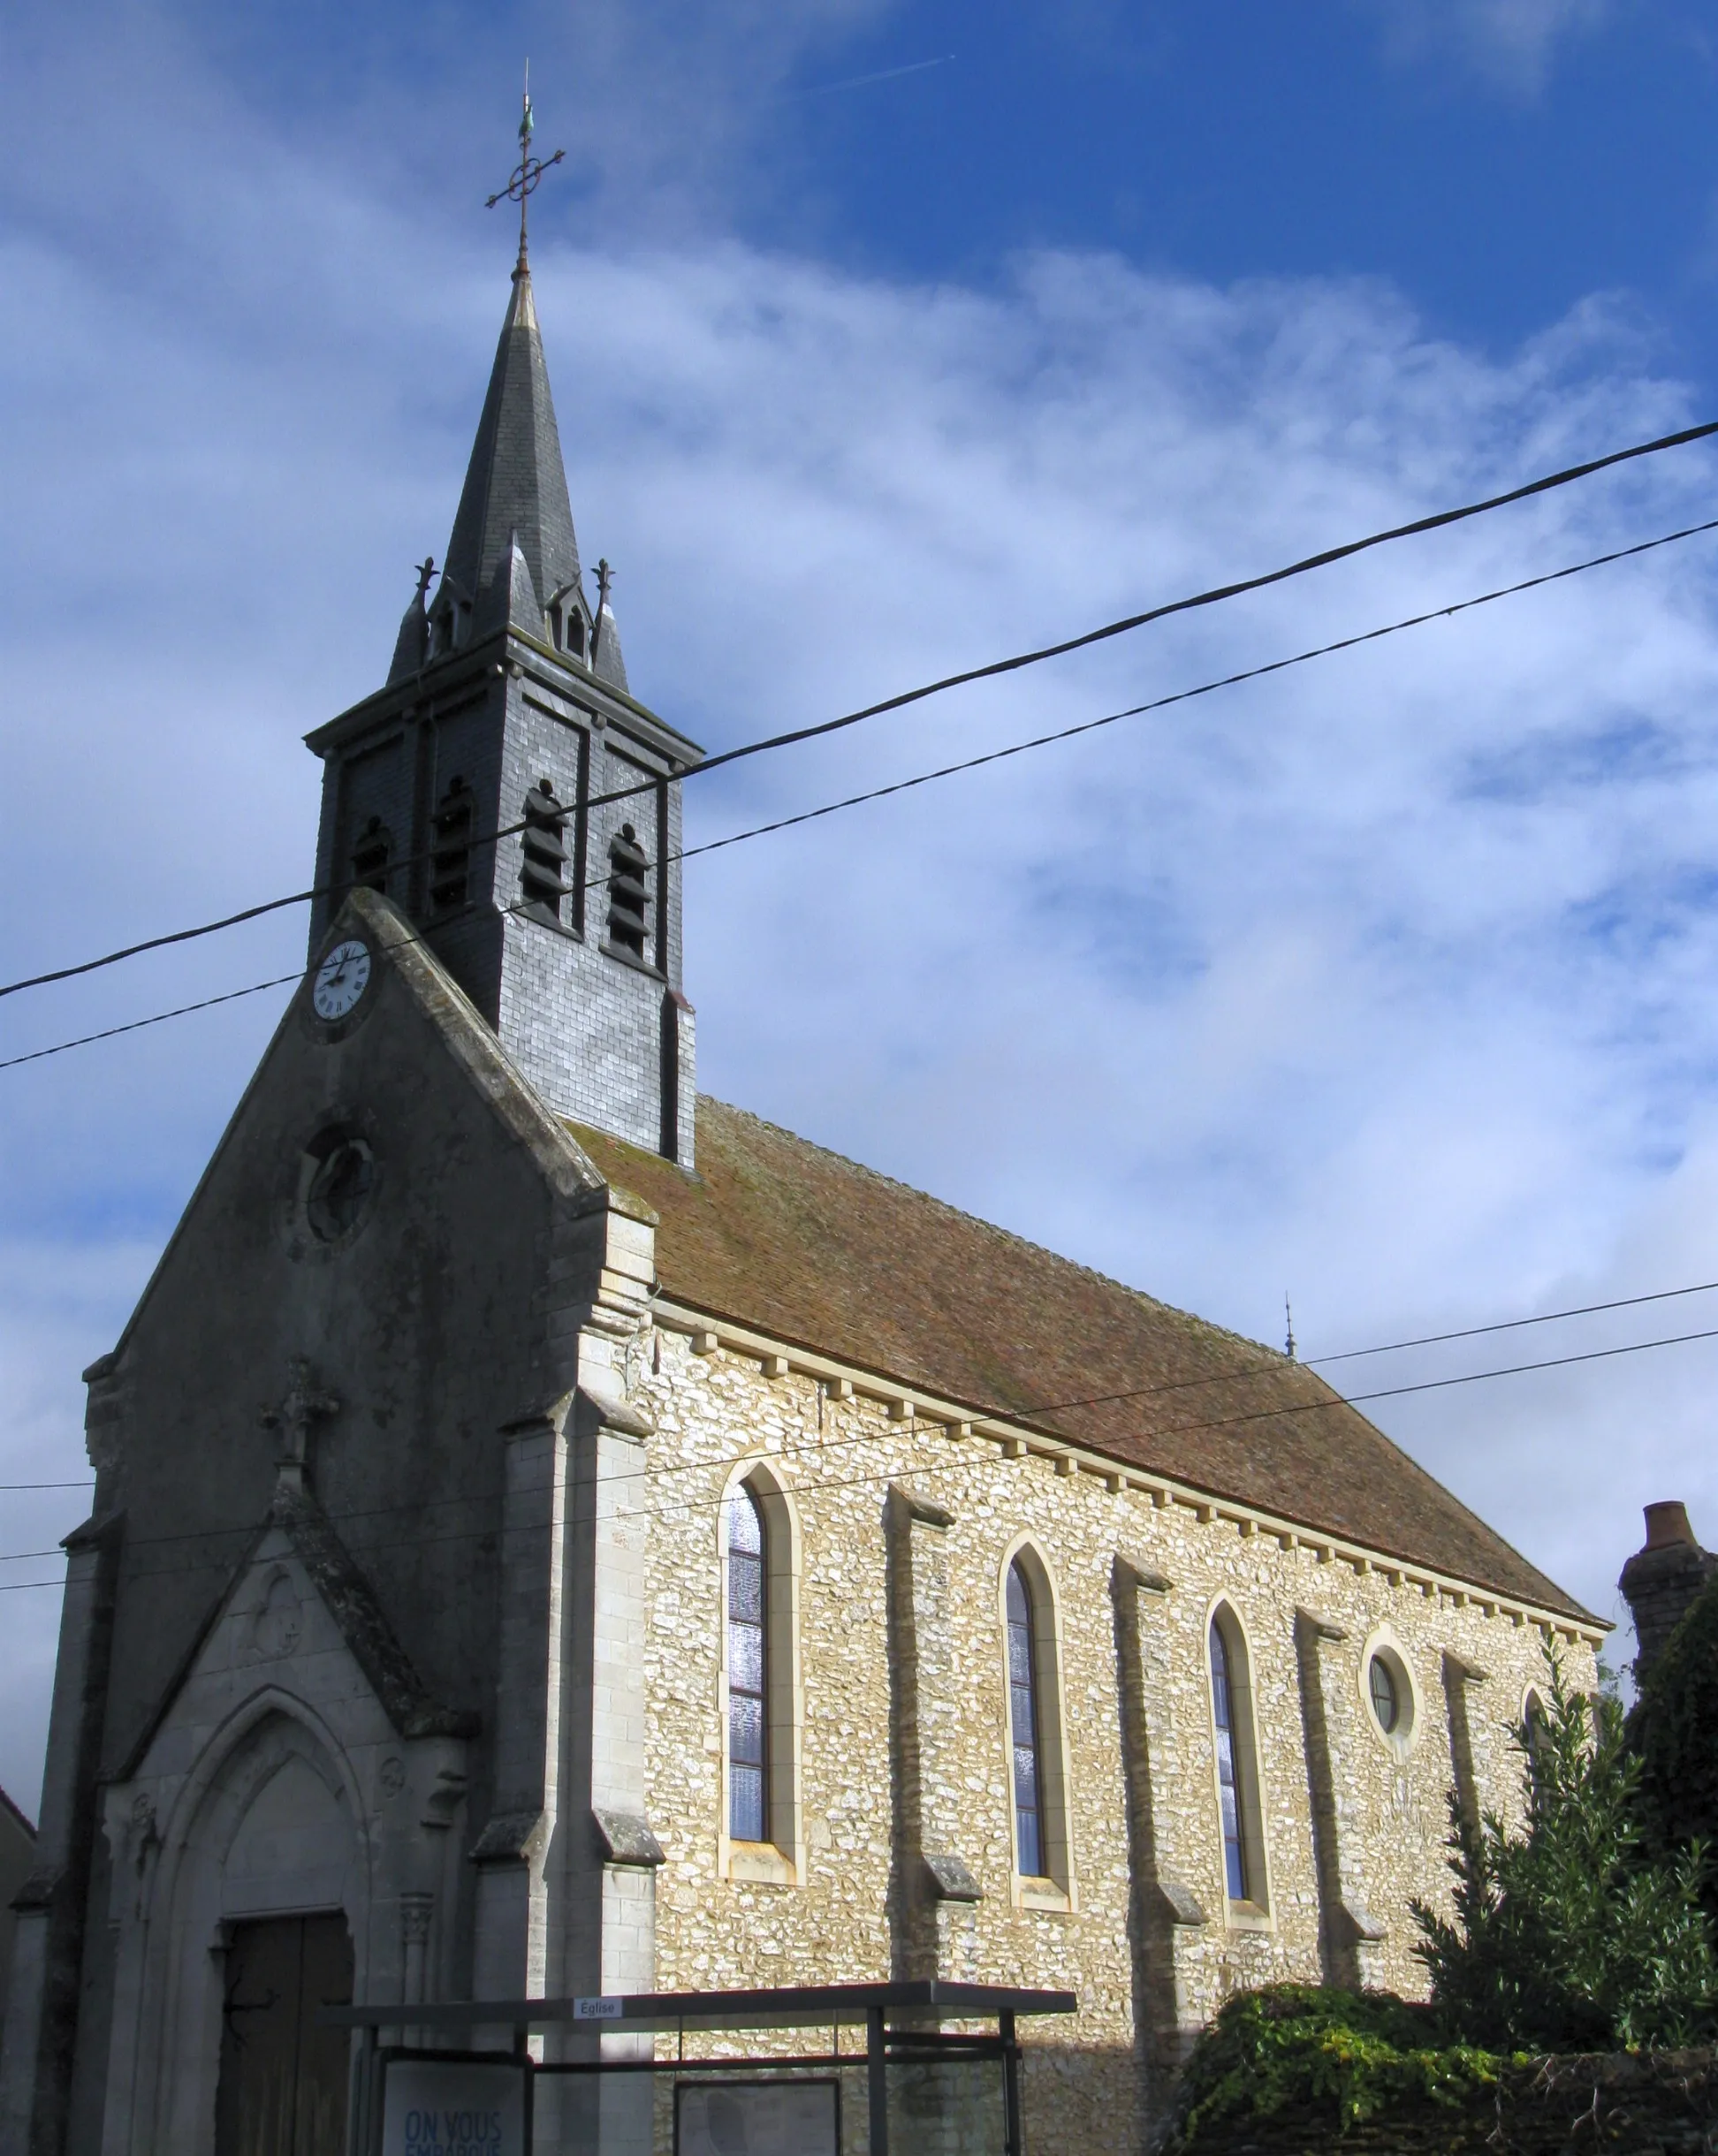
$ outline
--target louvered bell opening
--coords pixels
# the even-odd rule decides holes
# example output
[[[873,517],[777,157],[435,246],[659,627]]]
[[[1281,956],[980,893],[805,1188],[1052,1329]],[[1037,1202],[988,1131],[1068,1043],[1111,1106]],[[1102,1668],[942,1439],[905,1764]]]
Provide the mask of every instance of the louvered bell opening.
[[[544,908],[558,921],[566,895],[565,827],[566,808],[558,801],[549,783],[544,779],[527,795],[524,805],[525,828],[522,837],[521,892],[526,903]]]
[[[391,836],[378,816],[370,816],[353,852],[353,869],[354,884],[385,895],[388,879],[388,867],[391,852]]]
[[[626,824],[611,842],[609,852],[611,871],[608,933],[610,944],[640,960],[644,960],[650,902],[648,886],[649,862],[632,825]]]
[[[451,911],[465,905],[468,896],[472,797],[464,779],[456,777],[450,784],[432,819],[434,847],[431,862],[430,904],[435,912]]]

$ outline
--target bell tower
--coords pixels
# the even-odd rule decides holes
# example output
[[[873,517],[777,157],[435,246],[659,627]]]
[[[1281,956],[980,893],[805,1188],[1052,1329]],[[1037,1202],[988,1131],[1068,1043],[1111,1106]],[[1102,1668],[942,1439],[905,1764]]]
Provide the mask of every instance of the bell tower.
[[[528,261],[524,206],[545,164],[531,156],[528,100],[510,197],[521,201],[520,248],[507,309],[444,565],[422,564],[385,686],[306,738],[325,765],[311,942],[316,949],[346,889],[363,883],[397,905],[452,972],[550,1108],[690,1166],[694,1157],[694,1016],[681,988],[680,777],[703,752],[632,695],[611,600],[609,564],[597,564],[594,607],[585,588]]]

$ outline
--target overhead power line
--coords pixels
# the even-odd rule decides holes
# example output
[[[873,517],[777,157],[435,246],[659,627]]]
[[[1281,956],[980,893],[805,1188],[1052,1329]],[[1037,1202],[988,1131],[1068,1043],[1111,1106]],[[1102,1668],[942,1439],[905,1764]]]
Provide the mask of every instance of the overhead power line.
[[[661,865],[671,865],[794,827],[1104,728],[1131,717],[1144,716],[1353,649],[1718,529],[1718,520],[1710,520],[1470,597],[1063,728],[1057,729],[732,833],[669,854]],[[300,979],[291,974],[0,1061],[2,1071]],[[207,934],[294,900],[282,900],[183,933],[186,938]],[[584,892],[598,891],[609,878],[588,878]],[[149,944],[112,955],[116,960],[156,945]],[[404,858],[390,864],[391,870],[408,865]]]
[[[1328,1363],[1398,1352],[1682,1298],[1718,1291],[1718,1281],[1690,1284],[1669,1289],[1548,1311],[1303,1359],[1304,1367],[1318,1368]],[[1082,1407],[1137,1400],[1283,1372],[1284,1358],[1273,1355],[1267,1360],[1232,1371],[1121,1393],[1025,1404],[1007,1410],[1008,1419],[1022,1419]],[[75,1481],[0,1484],[0,1493],[94,1488],[93,1477]],[[1487,1376],[1522,1374],[1524,1370],[1559,1366],[1560,1358],[1497,1372],[1471,1374],[1433,1384],[1469,1383]],[[783,1453],[832,1450],[843,1442],[870,1442],[870,1433],[851,1440],[821,1440],[814,1446],[784,1446]],[[59,1555],[57,1549],[0,1553],[0,1563]],[[1674,1337],[1674,1342],[1637,1344],[1645,1348],[1709,1337],[1703,1332]],[[646,1476],[691,1470],[688,1468],[642,1470]],[[1385,1395],[1347,1396],[1349,1405]],[[414,1507],[390,1507],[379,1509],[389,1513]]]
[[[701,776],[753,756],[836,733],[963,686],[1020,671],[1122,635],[1169,617],[1212,606],[1278,584],[1404,538],[1427,534],[1556,490],[1610,468],[1718,435],[1717,421],[1680,430],[1555,472],[1508,490],[1347,542],[1267,572],[1183,596],[1042,647],[957,672],[828,720],[779,733],[706,757],[675,778]],[[238,910],[214,921],[145,939],[97,957],[0,985],[0,998],[87,974],[156,949],[208,936],[289,907],[340,892],[349,886],[338,883],[315,886]],[[651,779],[591,797],[582,807],[587,810],[653,793],[658,782]],[[492,844],[528,828],[522,817],[473,841],[474,846]],[[436,848],[425,847],[391,864],[400,869],[430,858]]]
[[[1718,1281],[1687,1286],[1487,1324],[1304,1359],[1314,1366],[1421,1348],[1646,1304],[1718,1291]]]
[[[73,1049],[134,1031],[303,979],[301,970],[109,1028],[61,1044],[0,1060],[0,1070],[8,1069]]]
[[[1304,1367],[1319,1368],[1329,1363],[1399,1352],[1646,1305],[1718,1291],[1718,1281],[1698,1283],[1506,1319],[1321,1355],[1300,1358]],[[1011,1416],[1038,1415],[1119,1399],[1142,1398],[1235,1379],[1248,1375],[1282,1371],[1285,1358],[1273,1355],[1268,1360],[1240,1370],[1164,1385],[1157,1385],[1131,1393],[1093,1396],[1020,1405],[1007,1411]],[[70,1481],[0,1483],[0,1494],[94,1488],[93,1477]]]
[[[1442,528],[1568,485],[1609,467],[1718,435],[1718,421],[1657,438],[1542,477],[1509,490],[1349,542],[1267,573],[1213,588],[1135,614],[1062,641],[947,676],[833,719],[779,733],[706,759],[696,770],[707,771],[749,756],[827,734],[970,683],[1018,671],[1126,634],[1177,614],[1202,609],[1270,587],[1401,539]]]
[[[1718,1326],[1606,1348],[1581,1351],[1515,1365],[1419,1381],[1353,1395],[1294,1402],[1166,1425],[1151,1433],[1159,1438],[1182,1436],[1347,1407],[1624,1356],[1674,1346],[1718,1339]],[[239,1528],[194,1530],[127,1538],[127,1549],[255,1537],[255,1522]],[[420,1513],[438,1504],[466,1504],[464,1497],[361,1508],[328,1515],[337,1529],[364,1520]],[[900,1472],[898,1463],[874,1475],[821,1477],[794,1484],[797,1496],[821,1491],[884,1484]],[[448,1533],[416,1533],[396,1543],[363,1544],[362,1552],[475,1539],[490,1531],[484,1527]],[[635,1469],[611,1478],[612,1484],[658,1480],[668,1474],[713,1472],[730,1463],[703,1460],[663,1468]],[[874,1444],[877,1433],[868,1431],[845,1439],[819,1439],[814,1444],[784,1446],[773,1458],[829,1454],[848,1446]],[[725,1499],[696,1495],[640,1507],[627,1516],[636,1519],[718,1507]],[[1063,1405],[1085,1405],[1138,1399],[1174,1387],[1149,1387]],[[992,1409],[999,1419],[1015,1421],[1051,1411],[1044,1407]],[[0,1555],[0,1561],[23,1561],[55,1556],[58,1552],[33,1549]],[[1125,1463],[1147,1475],[1160,1471],[1174,1481],[1182,1479],[1169,1470],[1155,1470],[1141,1463]],[[14,1583],[19,1588],[62,1585],[58,1580]],[[148,1568],[154,1576],[181,1568]],[[930,1463],[918,1472],[939,1472],[938,1463]],[[1288,1365],[1280,1357],[1273,1366],[1280,1372]],[[1692,1287],[1665,1294],[1702,1292]],[[1647,1296],[1628,1300],[1645,1302],[1659,1298]]]
[[[1718,529],[1718,520],[1711,520],[1456,602],[1175,692],[902,779],[682,850],[673,860],[683,861],[791,827],[1102,729],[1125,719],[1153,713],[1420,626]],[[597,889],[607,878],[597,878],[584,888]]]

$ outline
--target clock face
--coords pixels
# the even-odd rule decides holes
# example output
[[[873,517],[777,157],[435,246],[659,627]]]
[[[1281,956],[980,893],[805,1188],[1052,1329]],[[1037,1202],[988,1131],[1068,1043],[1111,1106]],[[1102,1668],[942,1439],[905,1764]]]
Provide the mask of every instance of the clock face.
[[[317,1015],[327,1022],[339,1020],[349,1014],[362,996],[370,976],[372,962],[367,945],[354,939],[340,942],[326,956],[315,974],[312,994],[313,1006]]]

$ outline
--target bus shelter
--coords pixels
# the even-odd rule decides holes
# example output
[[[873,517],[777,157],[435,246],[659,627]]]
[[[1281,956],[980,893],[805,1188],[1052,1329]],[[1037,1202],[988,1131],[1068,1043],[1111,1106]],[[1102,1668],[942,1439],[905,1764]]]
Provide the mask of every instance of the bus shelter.
[[[1018,2023],[1022,2016],[1075,2013],[1073,1993],[926,1980],[592,1998],[323,2008],[319,2021],[356,2031],[347,2156],[1022,2156]]]

